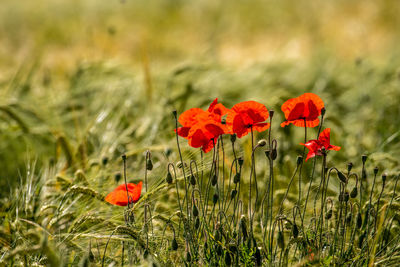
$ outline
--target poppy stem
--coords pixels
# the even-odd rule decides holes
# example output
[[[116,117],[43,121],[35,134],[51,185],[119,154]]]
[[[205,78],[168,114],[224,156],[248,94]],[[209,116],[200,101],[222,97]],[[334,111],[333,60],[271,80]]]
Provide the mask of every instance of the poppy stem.
[[[305,151],[306,147],[304,146],[303,150],[302,157],[303,158],[301,166],[300,166],[298,183],[298,190],[299,194],[298,195],[298,201],[297,205],[300,206],[301,202],[301,193],[302,175],[302,168],[305,161]],[[304,127],[305,131],[304,140],[304,144],[308,143],[307,142],[307,129],[306,118],[304,118]]]
[[[124,176],[125,188],[127,193],[127,197],[128,209],[131,209],[130,201],[129,197],[129,193],[127,184],[126,171],[126,154],[124,154],[122,155],[123,165],[123,170]]]

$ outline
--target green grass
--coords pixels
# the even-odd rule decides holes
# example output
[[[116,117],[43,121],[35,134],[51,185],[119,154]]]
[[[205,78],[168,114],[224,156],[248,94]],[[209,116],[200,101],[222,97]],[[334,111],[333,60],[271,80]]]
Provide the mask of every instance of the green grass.
[[[306,92],[315,92],[325,101],[327,111],[324,126],[332,128],[332,143],[343,147],[340,151],[328,154],[328,167],[334,166],[345,173],[349,161],[354,163],[354,171],[361,174],[361,154],[368,154],[366,192],[371,190],[374,166],[380,167],[372,203],[376,203],[381,187],[381,174],[388,173],[386,188],[381,199],[378,219],[382,219],[392,197],[396,175],[400,172],[400,80],[398,40],[398,6],[396,1],[384,1],[379,4],[361,1],[314,2],[239,1],[215,3],[211,1],[188,3],[181,1],[128,1],[123,4],[117,1],[100,2],[60,1],[52,3],[45,0],[23,4],[6,0],[0,14],[0,152],[0,245],[0,262],[11,266],[28,265],[101,265],[102,259],[108,265],[114,261],[120,266],[123,250],[125,264],[146,265],[151,262],[161,265],[182,265],[187,263],[183,225],[186,221],[179,216],[175,187],[165,183],[168,162],[180,162],[175,140],[173,110],[177,110],[179,114],[191,107],[206,107],[216,97],[227,107],[244,100],[257,100],[276,112],[271,130],[278,143],[278,157],[275,162],[275,186],[274,216],[296,166],[296,157],[302,153],[303,129],[292,127],[281,128],[279,124],[284,118],[279,106],[286,100]],[[145,153],[151,151],[154,168],[149,174],[149,194],[143,191],[142,199],[134,208],[134,224],[126,226],[124,208],[111,206],[102,200],[121,181],[116,181],[122,171],[121,154],[126,153],[128,157],[128,181],[137,182],[145,178]],[[397,194],[391,204],[388,215],[389,224],[378,224],[377,234],[368,236],[371,262],[395,266],[399,261],[397,232],[400,223],[397,212],[399,199]],[[313,264],[311,258],[299,256],[307,249],[292,237],[290,230],[284,230],[284,246],[274,243],[279,254],[288,252],[288,264]],[[344,264],[355,260],[357,266],[366,260],[365,251],[355,248],[348,256],[319,253],[318,248],[309,243],[315,254],[315,263]],[[251,141],[248,136],[237,141],[236,148],[245,160],[241,198],[246,203],[251,154]],[[266,189],[270,165],[261,149],[256,155],[257,178],[261,192]],[[334,201],[333,220],[337,221],[339,183],[335,173],[326,192]],[[284,214],[292,220],[292,209],[298,197],[297,177],[284,204]],[[201,234],[193,245],[209,256],[219,254],[217,243],[209,237],[208,250],[204,249],[205,239]],[[240,256],[242,263],[254,264],[255,246],[242,241]],[[185,161],[200,159],[200,153],[181,139],[180,143]],[[224,228],[222,260],[228,250],[227,242],[233,237],[234,228]],[[303,190],[307,188],[313,162],[308,161],[304,167]],[[384,231],[391,231],[389,248],[379,252]],[[315,185],[310,192],[313,199],[316,195],[321,163],[318,159]],[[227,136],[224,140],[228,166],[233,159]],[[267,257],[268,251],[262,250],[263,263],[278,265],[280,256],[273,261]],[[152,222],[143,223],[145,203],[150,207]],[[204,176],[208,174],[212,159],[210,153],[205,156]],[[208,256],[201,256],[197,264],[225,264],[205,260]],[[306,225],[310,224],[313,212],[311,203],[306,216]],[[181,201],[184,195],[182,175],[178,173]],[[171,250],[174,228],[176,235],[178,251]],[[300,230],[300,238],[315,234],[311,228],[306,231]],[[146,227],[151,231],[148,248],[146,244]],[[366,212],[368,199],[362,199],[362,211]],[[256,234],[257,245],[262,246],[262,234]],[[257,140],[268,137],[266,132],[256,136]],[[207,235],[215,236],[214,229],[207,229]],[[311,129],[309,133],[313,139],[318,131]],[[351,190],[355,181],[351,179],[347,189]],[[332,229],[328,225],[324,229],[328,234]],[[363,231],[356,231],[357,239]],[[145,250],[150,256],[143,258]],[[346,239],[347,248],[352,243]]]

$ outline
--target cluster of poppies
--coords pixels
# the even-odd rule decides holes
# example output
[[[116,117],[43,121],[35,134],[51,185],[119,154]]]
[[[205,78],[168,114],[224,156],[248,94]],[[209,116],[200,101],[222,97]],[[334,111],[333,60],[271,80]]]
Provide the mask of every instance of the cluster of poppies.
[[[247,101],[239,103],[229,109],[215,99],[206,110],[198,108],[192,108],[184,112],[179,116],[178,121],[182,126],[174,130],[178,135],[188,140],[188,144],[192,147],[196,148],[200,148],[206,153],[212,150],[216,144],[219,137],[224,134],[235,135],[240,138],[254,131],[262,132],[266,130],[270,127],[270,123],[266,122],[269,117],[269,112],[265,105],[255,101]],[[286,120],[280,124],[283,127],[292,124],[298,127],[315,127],[319,125],[319,117],[324,109],[324,104],[321,98],[315,94],[311,93],[306,93],[296,98],[288,99],[282,106],[281,109],[284,113]],[[137,202],[140,197],[142,182],[137,185],[134,184],[120,185],[104,199],[111,204],[122,206]],[[330,144],[330,127],[321,132],[318,139],[309,141],[303,144],[309,150],[306,160],[322,154],[327,150],[334,150],[338,151],[341,148]]]

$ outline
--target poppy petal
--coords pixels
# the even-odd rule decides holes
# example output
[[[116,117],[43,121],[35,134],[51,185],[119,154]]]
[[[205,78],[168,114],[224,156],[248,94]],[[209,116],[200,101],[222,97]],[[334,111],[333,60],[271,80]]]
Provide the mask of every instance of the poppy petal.
[[[129,194],[129,199],[130,203],[136,203],[139,199],[141,194],[142,186],[142,182],[139,182],[137,185],[133,183],[128,183],[127,185],[123,184],[122,184],[115,188],[115,190],[110,193],[105,197],[105,201],[109,202],[111,204],[120,206],[124,206],[128,205],[128,196]],[[128,194],[127,193],[126,188],[128,188]]]
[[[181,125],[185,127],[191,127],[197,123],[202,118],[207,118],[209,113],[199,108],[192,108],[184,112],[180,115],[178,120]]]
[[[262,132],[266,130],[270,127],[270,123],[258,123],[254,125],[253,128],[255,130],[259,132]]]

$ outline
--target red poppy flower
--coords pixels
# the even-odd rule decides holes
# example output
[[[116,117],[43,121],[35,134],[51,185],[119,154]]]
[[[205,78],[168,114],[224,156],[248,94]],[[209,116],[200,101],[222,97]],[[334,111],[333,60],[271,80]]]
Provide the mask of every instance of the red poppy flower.
[[[219,136],[225,133],[225,126],[220,123],[215,122],[211,120],[199,123],[192,127],[191,128],[188,135],[189,145],[195,148],[201,147],[204,152],[207,153],[214,147]]]
[[[128,204],[128,198],[127,194],[126,187],[128,188],[129,202],[130,203],[136,203],[139,199],[141,194],[142,186],[142,182],[139,182],[137,185],[133,183],[128,183],[127,185],[123,184],[122,184],[115,188],[113,192],[109,193],[105,198],[105,201],[109,202],[111,204],[121,206],[127,206]]]
[[[262,104],[255,101],[247,101],[236,104],[229,112],[227,116],[226,123],[230,134],[234,133],[240,138],[246,135],[251,132],[251,129],[261,132],[269,128],[270,124],[265,122],[269,116],[267,108]]]
[[[298,97],[288,100],[282,105],[281,110],[284,112],[286,120],[285,122],[281,123],[281,127],[284,127],[292,123],[296,126],[301,127],[315,127],[320,123],[318,118],[321,113],[322,108],[324,108],[324,104],[320,97],[315,94],[311,93],[306,93]],[[305,126],[304,120],[307,122]]]
[[[320,133],[318,140],[311,140],[306,143],[307,144],[300,144],[306,146],[309,150],[308,154],[307,155],[306,161],[310,158],[314,157],[317,155],[322,155],[322,148],[325,148],[325,150],[333,150],[337,151],[341,149],[341,147],[332,145],[330,143],[330,128],[326,128],[323,132]]]
[[[211,120],[221,124],[221,119],[229,110],[220,103],[218,103],[217,97],[210,105],[207,111],[205,111],[199,108],[192,108],[182,113],[179,117],[178,121],[183,127],[178,128],[178,135],[187,139],[191,128],[192,127],[200,122]]]

